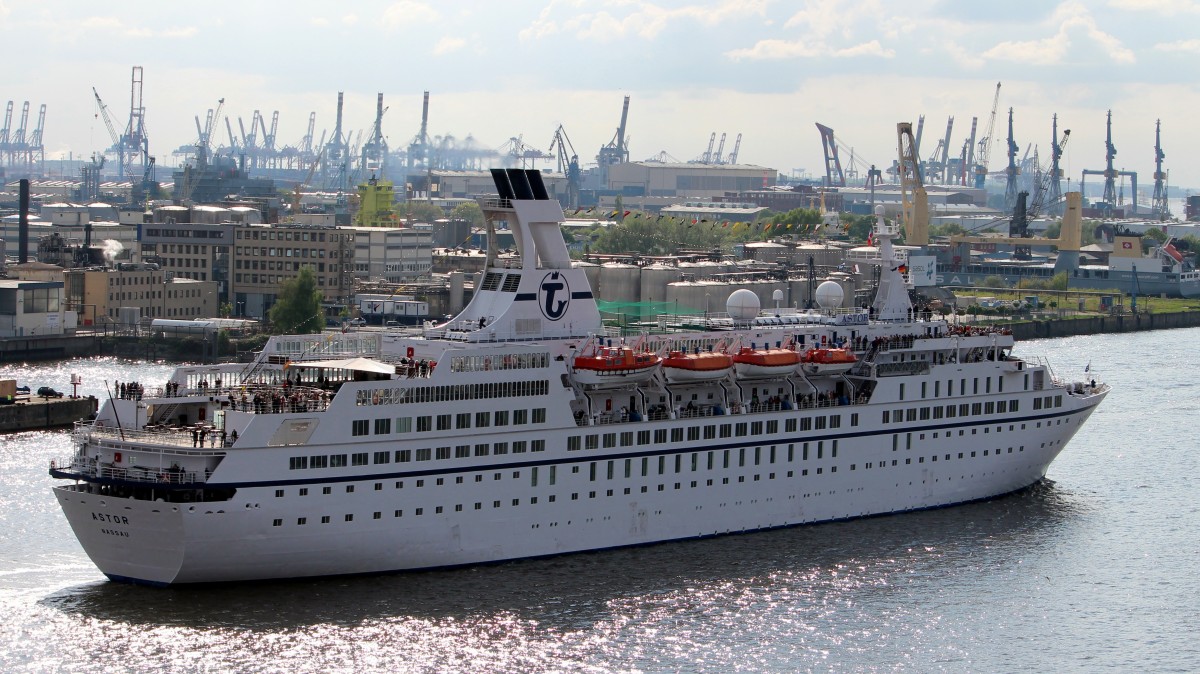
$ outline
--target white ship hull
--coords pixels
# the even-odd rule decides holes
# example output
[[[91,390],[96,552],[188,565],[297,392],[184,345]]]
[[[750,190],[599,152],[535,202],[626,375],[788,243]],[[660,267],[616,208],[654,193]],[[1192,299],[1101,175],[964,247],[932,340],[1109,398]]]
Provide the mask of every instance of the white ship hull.
[[[944,321],[915,319],[891,241],[896,232],[879,219],[881,282],[872,308],[805,314],[803,321],[754,322],[756,295],[737,290],[736,339],[748,344],[849,344],[859,367],[838,377],[802,377],[795,366],[737,364],[734,377],[680,383],[655,375],[661,364],[619,376],[576,368],[581,345],[598,342],[605,329],[583,270],[572,265],[558,225],[563,215],[535,170],[494,170],[500,197],[482,200],[489,217],[507,220],[523,256],[514,264],[490,265],[467,307],[455,319],[412,335],[331,334],[272,337],[253,365],[180,367],[162,390],[105,402],[95,421],[78,425],[73,456],[50,465],[50,476],[70,482],[53,490],[79,542],[101,571],[114,579],[157,585],[325,576],[437,568],[655,543],[945,506],[998,496],[1035,483],[1108,391],[1104,384],[1058,382],[1047,367],[1014,357],[1012,335],[998,329],[948,326]],[[720,348],[729,333],[666,333],[640,336],[638,354],[686,353]]]
[[[81,492],[73,485],[54,490],[76,535],[100,570],[113,579],[159,584],[235,581],[428,569],[628,546],[939,507],[998,496],[1035,484],[1104,394],[1067,398],[1066,405],[1049,413],[900,429],[898,450],[892,451],[892,429],[757,438],[752,445],[711,444],[717,449],[681,447],[491,462],[485,469],[471,459],[434,475],[416,472],[354,475],[309,485],[310,495],[300,496],[298,487],[269,485],[239,487],[236,496],[228,502],[181,504],[118,498]],[[940,434],[905,450],[905,435]],[[879,408],[867,405],[856,410],[864,416],[877,416]],[[531,487],[532,463],[540,470],[539,487]],[[548,466],[556,466],[556,484],[548,484]],[[649,475],[641,476],[641,458],[649,459]],[[731,468],[723,468],[724,451],[730,450]],[[839,439],[837,458],[830,456],[833,439]],[[631,477],[625,478],[624,460],[632,461]],[[330,496],[318,493],[325,483],[333,486]],[[607,478],[609,460],[616,462],[612,480]],[[665,473],[658,474],[659,456],[665,457]],[[596,480],[591,480],[591,463],[599,464]],[[708,469],[708,452],[714,453],[714,468]],[[681,472],[675,473],[675,456],[681,457]],[[818,460],[817,442],[825,445]]]

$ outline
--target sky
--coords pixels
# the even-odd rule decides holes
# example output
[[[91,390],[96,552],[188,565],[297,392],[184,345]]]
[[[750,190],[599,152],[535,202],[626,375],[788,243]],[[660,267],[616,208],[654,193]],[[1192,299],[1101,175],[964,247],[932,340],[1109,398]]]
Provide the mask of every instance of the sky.
[[[85,157],[112,144],[91,93],[94,86],[122,128],[129,118],[131,67],[143,66],[145,117],[152,153],[163,166],[176,163],[170,151],[196,140],[195,118],[225,99],[225,113],[248,124],[254,110],[280,113],[277,145],[299,144],[312,111],[317,113],[317,136],[334,126],[337,92],[345,91],[345,128],[370,130],[378,91],[385,96],[384,134],[393,148],[407,144],[419,130],[422,91],[431,92],[429,132],[497,147],[514,137],[546,151],[560,123],[585,164],[615,135],[624,96],[631,96],[627,135],[633,161],[665,153],[686,162],[705,153],[711,133],[727,133],[726,156],[742,133],[739,162],[817,176],[824,172],[818,122],[834,128],[839,141],[867,163],[889,166],[896,156],[896,123],[926,118],[922,155],[930,154],[954,115],[953,156],[959,153],[975,116],[983,137],[997,82],[1002,82],[993,138],[1003,141],[1010,106],[1021,153],[1032,142],[1048,158],[1053,113],[1072,132],[1062,167],[1075,186],[1083,169],[1104,169],[1105,112],[1112,109],[1116,168],[1138,172],[1142,190],[1153,188],[1155,119],[1160,119],[1170,185],[1200,189],[1200,77],[1200,0],[906,0],[524,0],[516,2],[457,0],[226,2],[0,0],[0,37],[6,57],[0,101],[48,106],[44,137],[48,158]],[[1004,168],[1006,147],[999,141],[991,150],[991,170]]]

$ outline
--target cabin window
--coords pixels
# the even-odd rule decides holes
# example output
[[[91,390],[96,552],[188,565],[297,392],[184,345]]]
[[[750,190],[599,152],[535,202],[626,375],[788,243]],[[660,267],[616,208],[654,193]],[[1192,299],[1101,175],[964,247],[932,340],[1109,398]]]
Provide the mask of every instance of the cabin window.
[[[580,436],[568,436],[567,447],[568,451],[577,451],[581,449],[582,445]]]
[[[302,469],[308,469],[308,457],[302,456],[300,457],[290,457],[289,462],[289,469],[293,470]]]
[[[475,413],[475,425],[477,428],[481,428],[490,426],[490,413],[486,411],[481,411]]]
[[[455,458],[469,458],[471,455],[471,445],[456,445],[455,448]]]
[[[441,415],[437,415],[437,430],[441,431],[446,430],[450,430],[452,426],[452,416],[449,414],[443,414]]]
[[[352,436],[363,436],[369,434],[369,420],[352,420]]]
[[[521,409],[513,411],[513,425],[523,425],[528,423],[528,410]]]
[[[466,429],[471,427],[471,413],[457,413],[455,427],[458,429]]]
[[[527,449],[527,441],[522,440],[512,442],[512,453],[525,453]]]
[[[432,430],[432,420],[431,416],[422,416],[417,418],[417,432],[428,432]]]
[[[546,408],[534,408],[532,411],[532,423],[545,423],[546,419]]]
[[[494,426],[507,426],[509,422],[509,411],[504,410],[494,412]]]
[[[427,461],[432,459],[432,448],[423,448],[415,450],[415,461]],[[402,458],[405,452],[401,451],[402,461],[406,459]]]

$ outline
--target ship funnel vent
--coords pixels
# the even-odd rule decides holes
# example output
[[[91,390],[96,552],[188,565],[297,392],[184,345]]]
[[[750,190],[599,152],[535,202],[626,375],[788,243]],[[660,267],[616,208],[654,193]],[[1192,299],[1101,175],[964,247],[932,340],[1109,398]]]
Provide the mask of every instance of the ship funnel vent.
[[[503,200],[511,200],[515,198],[514,192],[505,169],[500,169],[494,168],[490,171],[499,196]]]

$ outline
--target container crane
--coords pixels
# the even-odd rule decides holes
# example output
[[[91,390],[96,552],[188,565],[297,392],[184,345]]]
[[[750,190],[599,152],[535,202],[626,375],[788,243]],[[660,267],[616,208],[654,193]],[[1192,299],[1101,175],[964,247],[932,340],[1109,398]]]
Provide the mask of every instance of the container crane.
[[[979,189],[984,188],[988,171],[988,163],[998,105],[1001,83],[997,82],[996,88],[986,133],[979,141],[978,152],[978,162],[974,168],[974,186]]]
[[[740,132],[736,138],[734,147],[729,156],[727,163],[731,165],[736,165],[740,149],[740,145],[742,140],[742,134]]]
[[[716,154],[709,158],[711,163],[719,164],[722,163],[723,153],[725,143],[727,134],[723,132],[721,135]]]

